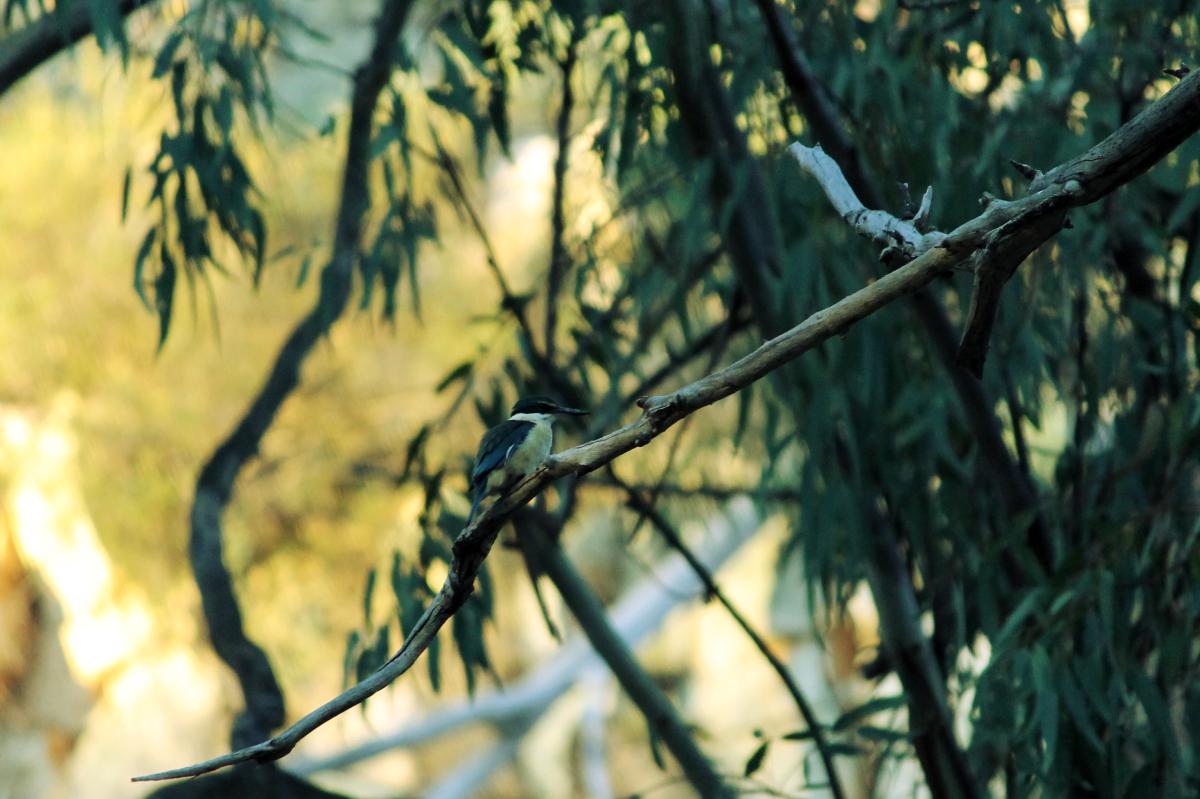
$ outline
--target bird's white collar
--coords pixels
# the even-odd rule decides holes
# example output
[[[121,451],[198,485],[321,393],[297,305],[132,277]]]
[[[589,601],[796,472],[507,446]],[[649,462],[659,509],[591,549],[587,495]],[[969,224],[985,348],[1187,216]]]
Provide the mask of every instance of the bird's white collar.
[[[555,418],[554,414],[542,413],[518,413],[511,416],[509,420],[516,421],[524,421],[539,424],[552,425]]]

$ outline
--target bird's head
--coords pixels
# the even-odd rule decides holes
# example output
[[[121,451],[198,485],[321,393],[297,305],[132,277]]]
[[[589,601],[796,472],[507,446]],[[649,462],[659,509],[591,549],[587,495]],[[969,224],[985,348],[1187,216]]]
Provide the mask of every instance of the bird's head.
[[[562,406],[549,397],[541,395],[532,395],[520,399],[513,405],[510,418],[523,417],[529,419],[537,418],[548,422],[558,415],[587,415],[588,411]]]

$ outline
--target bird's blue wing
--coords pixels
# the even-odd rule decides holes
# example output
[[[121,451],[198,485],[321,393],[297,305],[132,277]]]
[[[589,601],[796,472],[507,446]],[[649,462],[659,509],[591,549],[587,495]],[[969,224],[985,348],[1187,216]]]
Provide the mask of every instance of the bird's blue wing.
[[[524,439],[533,423],[521,420],[506,420],[492,428],[486,433],[480,445],[471,475],[472,486],[477,488],[486,480],[487,475],[504,464],[508,459],[514,447]]]

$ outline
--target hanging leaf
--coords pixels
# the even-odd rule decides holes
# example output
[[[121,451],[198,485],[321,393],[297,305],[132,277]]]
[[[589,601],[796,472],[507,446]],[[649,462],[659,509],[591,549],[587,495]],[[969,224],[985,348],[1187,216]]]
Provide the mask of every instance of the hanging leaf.
[[[769,748],[770,741],[763,741],[756,749],[744,765],[743,776],[748,778],[758,771],[761,766]]]
[[[869,717],[876,714],[905,707],[907,699],[902,695],[881,697],[870,700],[859,706],[843,713],[832,725],[832,731],[841,732]]]
[[[365,628],[370,629],[372,625],[371,622],[371,610],[375,585],[377,576],[377,569],[373,567],[368,571],[364,591],[362,608],[363,610],[363,623]]]

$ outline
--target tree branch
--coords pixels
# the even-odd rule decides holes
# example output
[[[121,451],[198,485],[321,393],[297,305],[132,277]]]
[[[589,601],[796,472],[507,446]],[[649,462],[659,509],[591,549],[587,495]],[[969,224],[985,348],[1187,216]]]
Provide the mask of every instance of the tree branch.
[[[192,508],[189,553],[214,649],[237,675],[247,706],[234,726],[234,745],[239,747],[260,739],[284,722],[283,696],[264,652],[246,637],[231,579],[223,561],[221,516],[231,497],[235,481],[246,462],[257,453],[261,441],[282,404],[299,383],[301,366],[312,348],[344,311],[351,289],[353,269],[359,253],[363,220],[369,204],[367,177],[373,116],[379,95],[390,74],[396,42],[409,4],[400,0],[388,0],[376,24],[376,40],[368,58],[356,73],[341,197],[331,258],[322,273],[317,303],[288,337],[259,393],[237,426],[219,445],[198,476]]]
[[[972,258],[971,268],[975,276],[969,311],[954,362],[980,379],[991,331],[998,309],[1000,292],[1022,262],[1043,243],[1062,228],[1066,215],[1065,208],[1058,213],[1042,216],[1037,223],[996,228]],[[837,212],[859,234],[884,246],[881,261],[903,262],[941,242],[945,234],[937,231],[924,233],[914,224],[884,211],[867,209],[854,193],[837,165],[819,146],[809,148],[797,142],[789,147],[789,152],[803,169],[817,180]],[[923,213],[927,216],[932,189],[926,191],[922,204]]]
[[[551,580],[595,650],[604,660],[625,691],[643,714],[655,735],[670,751],[699,795],[706,798],[732,799],[733,793],[698,747],[692,733],[662,691],[640,666],[632,652],[612,627],[599,600],[567,559],[561,549],[546,533],[541,524],[528,524],[521,529],[522,546],[529,552],[539,571]]]
[[[408,721],[401,728],[352,747],[336,755],[289,765],[290,772],[307,775],[323,770],[343,768],[391,749],[416,746],[455,731],[468,724],[480,722],[502,726],[544,711],[591,670],[603,667],[603,663],[582,635],[569,640],[549,660],[498,692],[481,694],[422,719]],[[605,612],[626,646],[634,647],[659,628],[673,609],[704,594],[704,585],[681,555],[670,555],[655,565],[652,574],[628,590]],[[699,557],[704,568],[714,571],[730,559],[757,531],[762,521],[745,498],[734,502],[710,524]]]
[[[1023,199],[994,205],[948,234],[941,244],[766,342],[741,359],[670,394],[639,399],[642,417],[611,433],[550,457],[535,474],[483,512],[457,536],[447,579],[394,658],[367,679],[305,716],[279,735],[255,745],[196,765],[136,778],[141,781],[193,776],[247,760],[272,761],[286,754],[311,731],[385,687],[408,670],[473,590],[475,578],[505,520],[553,481],[568,475],[584,475],[651,441],[686,416],[735,393],[833,337],[845,334],[852,325],[902,296],[910,294],[969,257],[1000,227],[1036,224],[1046,216],[1099,196],[1092,187],[1100,183],[1111,190],[1135,175],[1119,157],[1089,159],[1086,153],[1072,163],[1097,165],[1094,170],[1076,169],[1065,181],[1054,181]],[[1160,112],[1152,115],[1173,130],[1200,128],[1200,75],[1198,71],[1181,82],[1159,104],[1173,108],[1175,115],[1165,120]],[[1121,128],[1113,136],[1130,146],[1139,146],[1146,138],[1123,136]],[[1098,173],[1099,167],[1123,172],[1123,181]],[[1152,162],[1139,158],[1143,171]],[[1110,147],[1108,139],[1096,147]],[[1141,116],[1127,126],[1138,125]]]
[[[779,251],[769,212],[756,212],[746,198],[757,199],[760,195],[752,190],[739,195],[730,188],[729,174],[741,168],[754,180],[757,165],[747,157],[741,134],[735,129],[727,94],[713,66],[698,54],[704,53],[709,42],[696,35],[692,3],[679,0],[672,5],[678,23],[673,27],[672,50],[678,106],[695,149],[714,160],[714,207],[734,206],[734,221],[729,230],[730,252],[763,330],[778,331],[779,315],[771,291],[776,265],[774,258]],[[964,370],[955,368],[954,332],[938,302],[929,293],[917,291],[912,303],[959,395],[969,425],[978,440],[981,458],[1012,518],[1031,510],[1035,521],[1029,527],[1028,541],[1043,568],[1051,568],[1054,562],[1053,544],[1047,526],[1037,510],[1036,495],[1028,474],[1019,471],[1002,438],[992,402],[979,383]],[[818,117],[809,121],[816,131],[838,136],[843,144],[849,144],[829,102],[804,102],[825,96],[808,70],[793,70],[789,81],[806,113]],[[962,759],[952,736],[940,736],[935,747],[923,751],[921,760],[931,787],[959,784],[961,775],[953,769]],[[782,60],[801,63],[773,4],[759,3],[765,14],[775,20]],[[875,208],[883,208],[881,196],[865,178],[865,170],[855,170],[860,182],[859,189]],[[914,681],[912,695],[920,694],[919,672],[907,670],[901,676]],[[944,686],[931,683],[927,686],[944,693]],[[1021,571],[1008,568],[1019,580]],[[1043,212],[1037,217],[1042,224],[1046,217]]]
[[[868,579],[879,615],[882,645],[905,690],[912,740],[931,793],[936,799],[974,799],[983,795],[954,736],[952,719],[946,697],[944,678],[930,644],[921,627],[921,613],[913,587],[912,578],[901,556],[892,523],[871,503],[865,509],[870,529],[868,547]]]
[[[967,424],[979,447],[982,465],[990,473],[1010,517],[1032,511],[1035,517],[1029,528],[1029,542],[1042,567],[1050,569],[1054,558],[1050,529],[1037,508],[1037,497],[1028,472],[1020,469],[1006,446],[995,413],[995,404],[981,383],[957,366],[957,335],[939,301],[929,291],[918,291],[911,296],[911,306],[933,345],[934,351],[950,378],[958,397]],[[885,208],[883,195],[841,122],[825,88],[813,74],[784,19],[776,0],[756,0],[770,32],[789,89],[812,127],[816,138],[831,154],[844,171],[849,183],[869,208]]]
[[[564,200],[566,173],[569,156],[570,137],[569,124],[574,102],[572,78],[577,56],[578,46],[582,33],[582,21],[574,18],[570,25],[570,33],[565,56],[561,64],[562,82],[560,106],[556,124],[557,153],[553,170],[554,181],[553,185],[551,247],[545,315],[545,351],[547,360],[553,365],[556,351],[555,339],[557,327],[557,299],[568,264],[568,260],[564,240],[565,231]]]
[[[473,590],[475,578],[504,521],[552,481],[570,474],[585,474],[637,447],[645,445],[684,417],[737,391],[833,336],[844,334],[849,326],[897,298],[925,284],[969,254],[969,248],[956,253],[946,248],[937,248],[806,320],[790,331],[761,345],[756,351],[734,363],[669,395],[641,399],[644,411],[640,419],[612,433],[552,457],[535,474],[480,515],[455,540],[449,576],[394,658],[367,679],[305,716],[282,733],[266,741],[195,765],[135,778],[139,781],[193,776],[248,760],[268,761],[287,755],[299,740],[324,723],[376,693],[410,668]],[[958,239],[965,249],[968,230]]]
[[[1188,76],[1169,93],[1084,154],[1035,178],[1029,186],[1031,195],[1052,186],[1069,187],[1076,198],[1066,206],[1090,204],[1145,171],[1195,132],[1200,110],[1195,74]],[[975,254],[973,267],[976,277],[969,317],[958,352],[958,361],[980,377],[998,292],[1029,254],[1062,227],[1062,213],[1040,216],[1037,223],[1018,217],[993,228],[986,243]],[[878,240],[895,239],[913,247],[917,253],[936,244],[936,233],[924,234],[933,241],[913,240],[916,228],[883,212],[865,210],[835,165],[819,148],[807,148],[795,143],[789,150],[804,169],[818,179],[838,212],[864,234]],[[993,210],[1000,211],[1010,203],[993,198],[981,219]]]
[[[547,359],[538,349],[526,311],[527,298],[514,295],[499,262],[494,247],[481,218],[466,190],[459,166],[450,153],[444,149],[436,134],[432,137],[436,150],[436,156],[413,147],[442,170],[448,177],[458,205],[464,212],[484,251],[485,260],[493,274],[501,294],[502,307],[510,311],[516,320],[533,359],[540,365],[545,365]]]
[[[630,506],[653,525],[672,548],[686,560],[705,587],[707,595],[715,598],[743,631],[779,678],[795,703],[812,737],[826,772],[830,790],[835,799],[845,799],[845,793],[838,777],[832,754],[819,721],[789,670],[771,650],[765,641],[722,591],[711,573],[690,550],[680,535],[656,507],[638,492],[618,478],[610,467],[608,471],[612,480],[626,492]]]
[[[866,208],[846,179],[840,167],[820,146],[810,147],[795,143],[787,149],[800,166],[816,180],[839,215],[861,235],[885,247],[897,247],[902,250],[907,260],[940,243],[946,235],[936,231],[925,234],[914,222],[901,219],[885,211]],[[932,201],[932,187],[923,196],[922,207],[925,216]]]
[[[94,32],[92,4],[83,2],[57,5],[54,10],[44,13],[31,23],[11,33],[0,41],[0,96],[25,76],[62,51]],[[115,11],[124,18],[139,8],[153,4],[156,0],[116,0]]]

